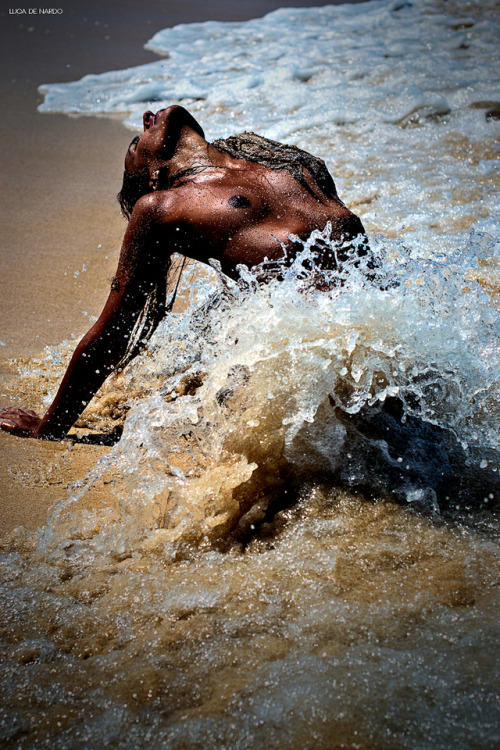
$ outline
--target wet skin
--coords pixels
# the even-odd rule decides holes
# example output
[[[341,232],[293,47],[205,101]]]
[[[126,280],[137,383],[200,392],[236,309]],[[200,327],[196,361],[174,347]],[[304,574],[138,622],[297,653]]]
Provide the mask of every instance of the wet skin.
[[[124,237],[117,271],[108,299],[98,320],[78,345],[53,403],[42,419],[28,409],[8,407],[0,411],[0,428],[19,436],[59,439],[64,436],[124,354],[130,333],[158,276],[165,275],[171,253],[177,252],[204,263],[212,259],[219,261],[223,272],[234,279],[238,276],[237,267],[240,263],[250,267],[281,258],[293,247],[289,234],[307,237],[314,229],[323,229],[328,221],[340,227],[353,216],[337,197],[327,196],[321,192],[306,170],[305,177],[314,194],[309,193],[285,170],[275,171],[251,162],[235,158],[207,143],[201,127],[183,107],[173,106],[154,114],[148,111],[143,116],[144,132],[131,143],[125,158],[125,171],[135,173],[146,169],[152,181],[157,170],[170,179],[181,172],[194,167],[194,173],[174,180],[167,190],[150,191],[136,202]]]

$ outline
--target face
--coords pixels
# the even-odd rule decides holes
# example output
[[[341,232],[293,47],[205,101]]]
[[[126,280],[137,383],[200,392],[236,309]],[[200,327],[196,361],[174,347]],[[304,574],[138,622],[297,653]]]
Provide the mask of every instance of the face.
[[[125,171],[131,174],[147,169],[150,174],[156,169],[167,166],[169,161],[181,151],[195,142],[204,142],[204,133],[201,127],[188,111],[181,106],[176,105],[160,110],[155,114],[150,111],[146,111],[143,116],[144,130],[142,134],[133,139],[127,151],[125,159]]]

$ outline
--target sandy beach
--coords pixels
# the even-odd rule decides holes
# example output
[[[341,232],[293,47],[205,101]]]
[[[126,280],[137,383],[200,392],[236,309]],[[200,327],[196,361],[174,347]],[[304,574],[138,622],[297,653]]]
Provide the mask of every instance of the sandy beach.
[[[152,61],[158,57],[142,47],[157,30],[180,23],[210,20],[245,20],[263,15],[282,5],[276,0],[190,2],[182,6],[153,0],[140,4],[112,1],[101,8],[97,2],[61,3],[63,14],[27,16],[2,11],[2,61],[0,85],[4,106],[0,115],[2,162],[1,192],[3,201],[0,314],[0,364],[1,404],[18,403],[39,410],[39,392],[26,401],[17,377],[23,362],[16,360],[40,354],[45,346],[81,336],[89,327],[89,318],[100,313],[116,264],[125,224],[115,198],[120,187],[123,155],[131,138],[118,119],[40,114],[36,109],[42,98],[37,87],[44,83],[75,80],[88,73],[97,73]],[[106,447],[22,440],[1,432],[0,481],[3,511],[0,523],[0,534],[22,524],[31,529],[45,521],[48,507],[106,451]],[[317,2],[295,0],[286,6],[322,5]]]
[[[284,8],[327,5],[319,0],[143,0],[61,0],[61,15],[0,12],[2,199],[0,326],[0,407],[13,403],[44,412],[77,342],[100,313],[115,272],[125,225],[115,197],[121,186],[124,153],[134,134],[123,126],[121,116],[41,114],[38,87],[160,60],[143,46],[159,30],[182,23],[252,19],[284,6],[278,17],[232,30],[209,25],[170,32],[157,50],[178,50],[159,76],[112,76],[62,92],[61,111],[70,106],[137,102],[136,124],[147,101],[164,102],[175,86],[211,137],[247,128],[298,145],[327,160],[342,200],[360,216],[369,236],[371,254],[351,265],[327,295],[305,271],[314,251],[307,247],[279,284],[254,284],[250,274],[198,314],[209,285],[195,287],[187,314],[167,316],[144,353],[127,366],[64,441],[21,440],[0,430],[0,664],[0,746],[23,750],[236,748],[242,750],[367,748],[381,750],[462,747],[490,750],[500,726],[496,661],[499,640],[498,415],[497,281],[498,261],[498,84],[490,61],[498,57],[496,0],[479,4],[418,0],[299,12]],[[112,446],[112,430],[130,406],[122,438]],[[319,238],[332,253],[338,249],[326,225]],[[202,58],[205,78],[192,70]]]

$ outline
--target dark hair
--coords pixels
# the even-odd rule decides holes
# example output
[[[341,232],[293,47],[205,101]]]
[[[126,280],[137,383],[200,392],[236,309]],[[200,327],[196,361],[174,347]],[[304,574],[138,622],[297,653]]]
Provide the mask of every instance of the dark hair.
[[[120,205],[122,214],[128,219],[131,217],[135,204],[139,198],[151,191],[148,169],[144,169],[134,173],[124,171],[122,187],[117,196],[118,201]]]
[[[130,334],[124,355],[118,363],[115,368],[120,373],[126,365],[142,351],[165,315],[166,311],[170,311],[173,301],[167,306],[166,301],[166,290],[167,282],[165,278],[156,279],[152,291],[148,294],[143,308]],[[172,263],[168,262],[167,277]]]
[[[169,260],[166,272],[166,278],[156,279],[153,288],[147,297],[143,308],[130,335],[125,353],[115,369],[121,371],[144,347],[165,315],[172,307],[177,289],[175,289],[169,304],[166,303],[166,290],[171,270],[171,261]],[[144,195],[152,191],[148,170],[145,168],[132,174],[124,170],[122,187],[117,196],[124,217],[130,220],[136,202]]]
[[[258,135],[252,132],[245,132],[225,138],[214,141],[212,145],[236,158],[258,163],[265,167],[275,170],[286,170],[311,194],[317,199],[322,200],[312,189],[304,177],[304,169],[307,169],[324,195],[331,198],[337,198],[337,193],[334,181],[325,165],[324,161],[295,146],[287,145]]]

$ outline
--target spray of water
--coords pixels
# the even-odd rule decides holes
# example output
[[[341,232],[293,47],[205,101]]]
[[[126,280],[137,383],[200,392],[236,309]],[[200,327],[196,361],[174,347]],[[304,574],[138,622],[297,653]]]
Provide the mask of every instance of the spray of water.
[[[262,521],[270,505],[295,495],[302,485],[321,482],[417,505],[435,513],[460,503],[489,502],[495,496],[498,473],[498,352],[494,344],[496,322],[494,269],[499,245],[491,236],[474,233],[463,250],[431,260],[417,247],[407,248],[401,240],[372,239],[370,256],[353,258],[335,271],[318,271],[313,262],[318,246],[338,254],[328,227],[313,233],[291,266],[281,266],[267,284],[257,282],[263,270],[240,268],[240,280],[232,283],[217,270],[193,289],[194,303],[185,315],[167,315],[144,354],[131,364],[98,404],[120,402],[127,390],[138,396],[126,419],[121,440],[95,468],[89,477],[56,507],[42,541],[44,552],[51,548],[56,555],[70,546],[72,558],[88,557],[89,544],[96,554],[130,555],[131,550],[159,548],[168,557],[187,545],[215,545],[232,533]],[[112,487],[113,502],[89,513],[84,498],[104,483]]]

